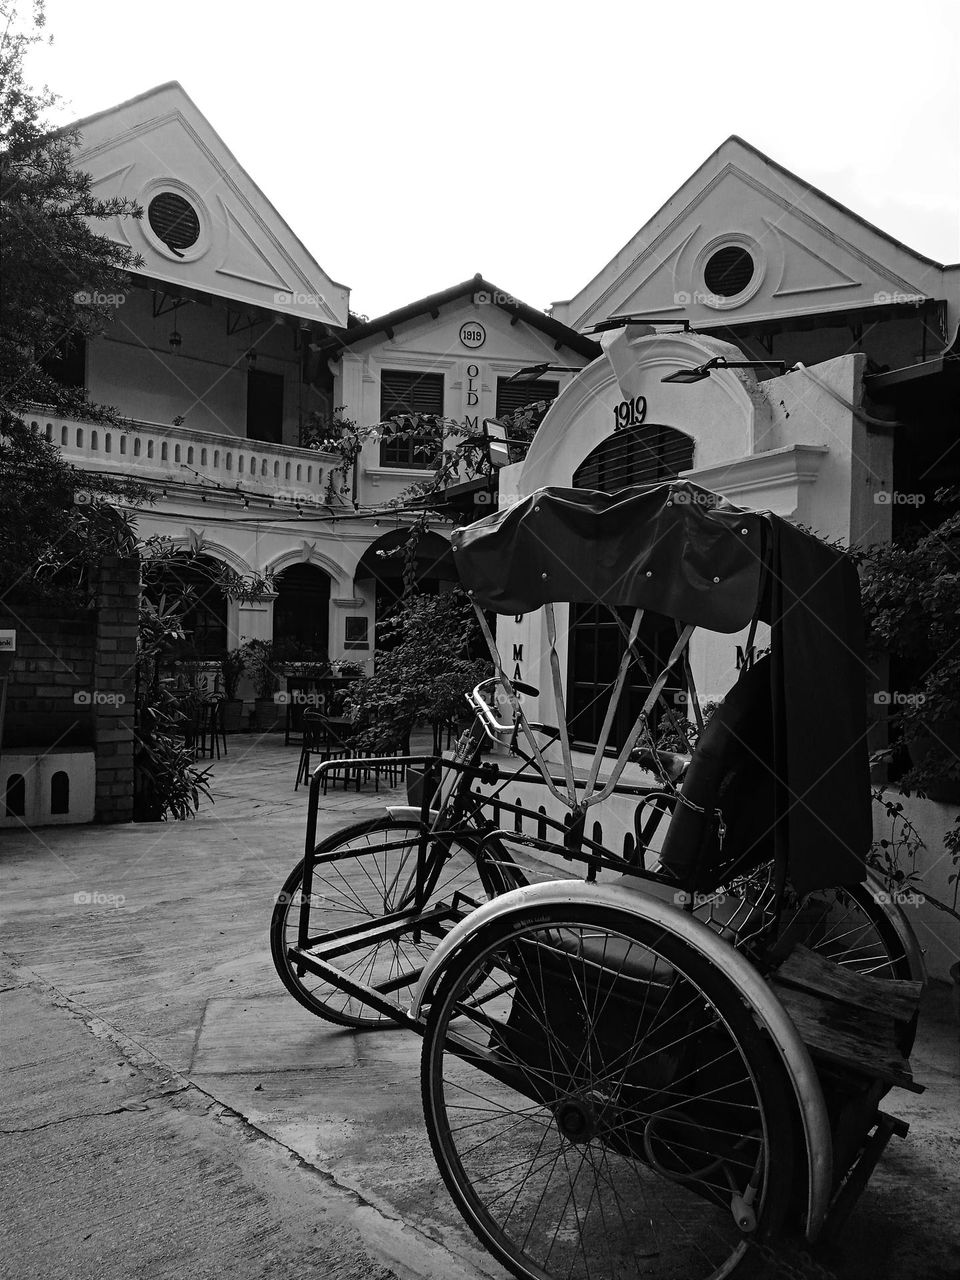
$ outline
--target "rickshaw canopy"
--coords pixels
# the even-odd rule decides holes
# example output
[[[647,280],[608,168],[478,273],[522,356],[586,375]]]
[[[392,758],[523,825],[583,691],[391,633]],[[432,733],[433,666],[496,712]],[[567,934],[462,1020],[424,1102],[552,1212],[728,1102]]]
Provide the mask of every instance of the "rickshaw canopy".
[[[749,623],[756,610],[761,577],[763,515],[742,511],[706,489],[684,481],[649,488],[629,488],[612,495],[582,489],[546,488],[453,534],[451,539],[460,576],[473,601],[482,608],[513,615],[530,611],[550,601],[640,607],[719,632],[737,632]]]

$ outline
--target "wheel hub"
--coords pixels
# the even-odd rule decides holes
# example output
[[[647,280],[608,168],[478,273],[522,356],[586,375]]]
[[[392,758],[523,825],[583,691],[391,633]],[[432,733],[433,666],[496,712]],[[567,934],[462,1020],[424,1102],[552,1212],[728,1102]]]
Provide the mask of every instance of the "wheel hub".
[[[576,1144],[588,1142],[596,1135],[599,1126],[597,1111],[591,1099],[567,1098],[555,1105],[554,1116],[560,1132],[569,1142]]]

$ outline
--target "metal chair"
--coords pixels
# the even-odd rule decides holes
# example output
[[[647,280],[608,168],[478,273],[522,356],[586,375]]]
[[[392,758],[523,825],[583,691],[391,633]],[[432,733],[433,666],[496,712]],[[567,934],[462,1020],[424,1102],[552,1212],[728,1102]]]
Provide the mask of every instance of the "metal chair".
[[[220,759],[221,755],[227,756],[227,746],[222,713],[222,698],[217,695],[204,701],[199,708],[196,725],[196,751],[199,756]]]
[[[312,757],[317,756],[320,762],[342,759],[346,761],[353,758],[354,753],[346,736],[323,715],[317,712],[306,711],[302,719],[302,741],[295,786],[296,792],[301,782],[307,783],[310,774]],[[323,794],[326,794],[329,782],[334,779],[338,770],[331,770],[323,776]],[[353,770],[345,763],[343,767],[344,787],[348,787]],[[362,770],[358,768],[356,772],[356,786],[359,791]]]

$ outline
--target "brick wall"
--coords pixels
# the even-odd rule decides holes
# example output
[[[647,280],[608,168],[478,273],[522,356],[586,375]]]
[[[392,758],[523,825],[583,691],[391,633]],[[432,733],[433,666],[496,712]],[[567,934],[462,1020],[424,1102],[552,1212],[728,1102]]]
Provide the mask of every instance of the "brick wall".
[[[94,678],[100,697],[95,707],[96,759],[96,819],[105,822],[131,821],[133,814],[133,728],[136,686],[137,619],[140,587],[138,560],[113,558],[104,561],[101,569],[98,602]]]
[[[94,609],[64,611],[45,603],[0,605],[0,627],[17,630],[17,650],[8,670],[7,704],[2,749],[42,751],[54,746],[93,747],[96,759],[95,821],[104,822],[131,821],[133,814],[133,724],[136,682],[135,670],[140,567],[136,559],[109,558],[102,564]]]
[[[92,693],[96,634],[96,614],[93,610],[64,612],[52,606],[28,602],[12,606],[0,605],[0,629],[15,629],[17,648],[8,672],[7,702],[2,745],[4,749],[43,750],[55,745],[83,748],[95,745],[93,705],[75,701],[75,696]]]

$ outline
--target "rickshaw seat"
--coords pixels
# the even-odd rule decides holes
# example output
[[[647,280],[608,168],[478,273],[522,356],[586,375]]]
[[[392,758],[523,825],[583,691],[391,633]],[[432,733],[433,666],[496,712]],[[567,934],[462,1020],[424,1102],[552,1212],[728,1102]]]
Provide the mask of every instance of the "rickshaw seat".
[[[703,891],[717,887],[725,869],[736,863],[737,873],[746,872],[773,856],[776,803],[776,777],[773,771],[773,714],[769,657],[764,657],[745,670],[703,729],[681,784],[681,800],[676,806],[664,839],[660,857],[662,868],[679,882]],[[721,837],[717,813],[722,814],[724,831]]]

